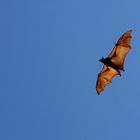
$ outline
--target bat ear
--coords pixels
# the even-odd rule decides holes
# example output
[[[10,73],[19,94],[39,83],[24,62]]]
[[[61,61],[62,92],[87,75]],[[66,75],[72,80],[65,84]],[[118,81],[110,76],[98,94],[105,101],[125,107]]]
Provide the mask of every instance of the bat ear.
[[[104,59],[104,57],[103,57],[98,61],[102,62]]]

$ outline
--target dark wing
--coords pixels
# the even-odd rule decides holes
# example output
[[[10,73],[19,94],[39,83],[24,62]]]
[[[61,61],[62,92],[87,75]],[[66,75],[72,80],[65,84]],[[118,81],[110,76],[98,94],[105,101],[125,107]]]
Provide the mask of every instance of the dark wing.
[[[111,61],[121,68],[123,69],[124,65],[124,61],[127,54],[131,48],[130,42],[131,40],[131,36],[132,38],[131,33],[132,31],[130,30],[128,31],[121,36],[116,45],[113,49],[111,53],[110,53],[108,57],[111,58]]]
[[[104,89],[107,84],[111,83],[112,80],[114,76],[119,75],[119,72],[111,67],[108,67],[108,70],[107,67],[108,66],[104,65],[101,71],[102,72],[98,74],[98,77],[96,85],[96,90],[99,95],[100,93],[103,89]]]

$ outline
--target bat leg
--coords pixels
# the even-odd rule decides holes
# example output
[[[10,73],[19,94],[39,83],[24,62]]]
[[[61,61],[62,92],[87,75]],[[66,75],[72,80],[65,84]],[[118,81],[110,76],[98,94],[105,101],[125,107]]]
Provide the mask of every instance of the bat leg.
[[[121,78],[121,74],[119,70],[117,69],[118,74],[119,72],[119,74]]]

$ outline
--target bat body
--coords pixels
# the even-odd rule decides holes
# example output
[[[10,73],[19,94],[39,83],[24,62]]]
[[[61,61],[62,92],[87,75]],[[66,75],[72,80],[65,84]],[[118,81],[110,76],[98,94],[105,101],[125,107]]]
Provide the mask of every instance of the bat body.
[[[107,58],[103,58],[103,56],[99,61],[103,63],[104,65],[101,71],[98,75],[96,86],[96,90],[98,94],[100,94],[107,84],[111,83],[112,80],[114,76],[119,75],[121,76],[120,70],[124,71],[124,61],[127,54],[131,48],[130,42],[131,40],[131,33],[132,31],[130,30],[128,31],[122,35],[111,52]]]
[[[119,65],[114,64],[109,57],[105,58],[102,57],[99,61],[106,65],[108,69],[109,66],[117,70],[118,69],[125,71],[124,70],[123,68],[118,66]]]

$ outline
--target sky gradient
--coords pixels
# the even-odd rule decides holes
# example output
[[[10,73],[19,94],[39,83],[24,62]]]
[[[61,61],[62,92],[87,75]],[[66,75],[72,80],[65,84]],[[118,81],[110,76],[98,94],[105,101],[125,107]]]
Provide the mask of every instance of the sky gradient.
[[[137,0],[118,0],[114,1],[110,0],[103,1],[99,0],[22,0],[4,0],[0,1],[0,16],[1,20],[0,25],[0,80],[0,140],[125,140],[140,139],[139,131],[140,129],[140,86],[139,78],[140,64],[140,7],[139,9],[140,2]],[[132,49],[126,57],[125,68],[125,72],[122,72],[122,77],[116,76],[110,85],[105,88],[101,95],[97,95],[95,87],[98,74],[103,66],[98,60],[102,57],[106,57],[112,49],[115,43],[121,35],[129,29],[133,29],[132,36]]]

